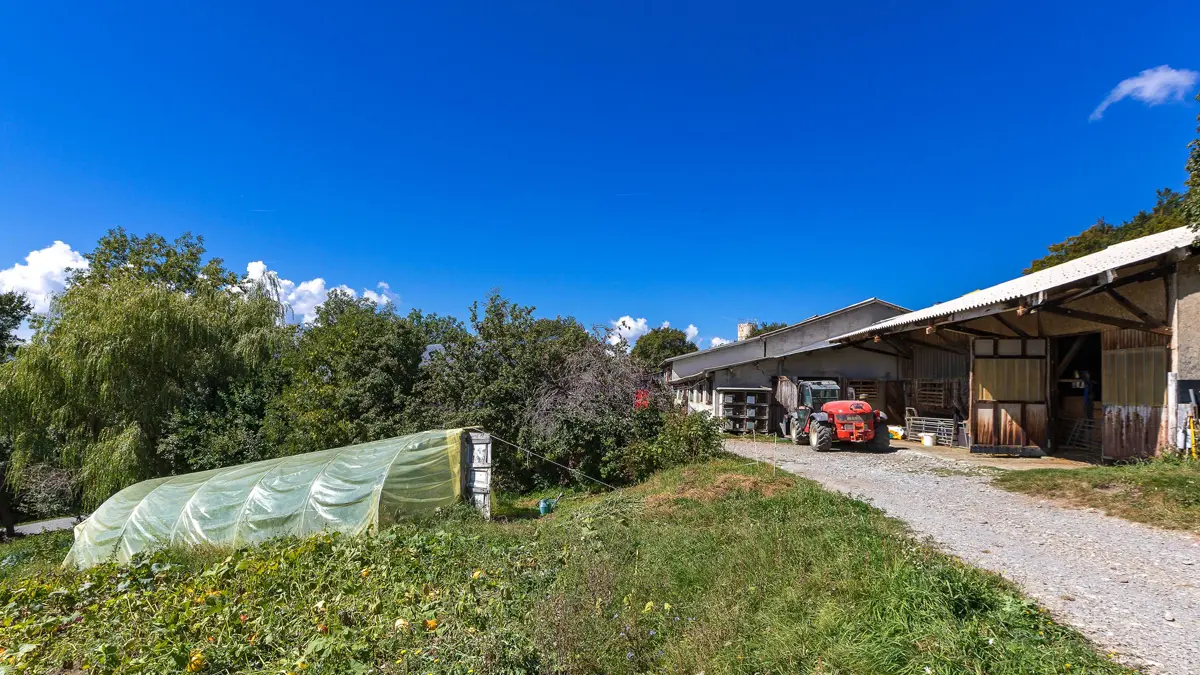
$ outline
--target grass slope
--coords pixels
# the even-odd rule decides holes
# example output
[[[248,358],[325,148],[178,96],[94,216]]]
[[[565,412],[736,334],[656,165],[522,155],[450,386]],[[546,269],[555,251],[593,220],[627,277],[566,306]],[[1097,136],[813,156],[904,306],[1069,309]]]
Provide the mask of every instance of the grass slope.
[[[550,517],[483,524],[462,511],[435,523],[399,526],[376,537],[321,536],[276,542],[231,554],[163,552],[129,567],[103,566],[81,573],[50,570],[33,558],[0,581],[0,656],[9,671],[72,673],[254,672],[275,673],[644,673],[1124,673],[1070,629],[1058,625],[1004,581],[919,545],[898,524],[865,504],[821,490],[815,484],[733,460],[721,460],[664,472],[635,489],[593,497],[571,497]]]
[[[1092,507],[1125,519],[1169,529],[1200,531],[1200,463],[1171,457],[1133,464],[1069,470],[1044,469],[1006,472],[993,480],[997,486],[1013,491],[1056,500],[1072,506]]]

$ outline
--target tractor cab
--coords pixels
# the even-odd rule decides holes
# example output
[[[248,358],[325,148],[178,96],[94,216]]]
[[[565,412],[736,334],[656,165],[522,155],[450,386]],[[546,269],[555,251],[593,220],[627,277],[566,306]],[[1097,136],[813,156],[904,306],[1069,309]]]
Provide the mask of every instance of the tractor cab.
[[[820,412],[825,404],[839,400],[841,396],[841,391],[837,382],[830,380],[809,381],[799,380],[797,384],[797,408],[789,414],[789,422],[794,428],[801,429],[806,428],[809,415],[816,412]]]

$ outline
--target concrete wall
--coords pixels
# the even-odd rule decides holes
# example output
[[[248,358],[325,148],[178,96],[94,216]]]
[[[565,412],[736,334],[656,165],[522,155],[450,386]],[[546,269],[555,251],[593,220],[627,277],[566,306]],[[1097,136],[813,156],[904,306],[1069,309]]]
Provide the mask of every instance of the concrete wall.
[[[1176,368],[1178,380],[1200,380],[1200,258],[1191,258],[1179,264],[1176,277],[1177,301],[1174,329],[1177,355]]]
[[[672,362],[670,366],[670,379],[674,380],[726,365],[775,356],[862,328],[881,320],[904,313],[895,308],[878,302],[869,302],[863,305],[814,319],[766,336],[762,336],[719,347],[700,351]]]

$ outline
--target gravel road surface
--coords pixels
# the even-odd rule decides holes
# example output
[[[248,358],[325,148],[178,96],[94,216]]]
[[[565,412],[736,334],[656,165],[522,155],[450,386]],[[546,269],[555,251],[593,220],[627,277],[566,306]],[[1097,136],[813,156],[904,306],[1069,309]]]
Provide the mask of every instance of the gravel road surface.
[[[20,534],[28,535],[74,528],[75,521],[72,517],[67,517],[26,524],[20,524],[16,526],[16,531]]]
[[[780,443],[775,447],[778,467],[867,502],[908,524],[918,535],[926,535],[942,550],[1013,580],[1062,621],[1074,626],[1103,648],[1118,653],[1121,661],[1153,673],[1200,673],[1200,539],[1189,534],[1164,531],[1114,518],[1090,509],[1071,509],[990,486],[989,469],[907,448],[876,454],[845,450],[818,454],[807,447]],[[726,440],[728,451],[768,462],[772,461],[772,444]]]

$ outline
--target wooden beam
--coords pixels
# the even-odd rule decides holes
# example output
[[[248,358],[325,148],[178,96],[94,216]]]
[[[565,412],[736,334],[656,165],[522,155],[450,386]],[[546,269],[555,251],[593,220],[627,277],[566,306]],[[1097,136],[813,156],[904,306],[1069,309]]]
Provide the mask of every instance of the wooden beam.
[[[1171,331],[1166,328],[1152,326],[1143,323],[1080,310],[1054,306],[1045,306],[1042,310],[1050,313],[1077,318],[1105,325],[1109,325],[1121,328],[1137,330],[1165,335],[1170,335]]]
[[[1160,328],[1166,326],[1160,321],[1155,319],[1130,300],[1112,288],[1107,288],[1106,292],[1112,299],[1125,309],[1148,325]]]
[[[1003,338],[1011,338],[1012,336],[971,328],[954,325],[939,325],[938,329],[957,332],[976,337]]]
[[[852,344],[851,347],[865,351],[870,352],[881,354],[893,357],[902,356],[902,355],[896,353],[870,347],[867,347],[861,344]]]
[[[947,346],[929,343],[922,341],[911,340],[895,334],[894,338],[904,344],[914,347],[921,347],[962,355],[968,354],[968,350],[951,344]],[[935,333],[934,335],[943,340],[945,339]]]
[[[892,336],[883,336],[883,340],[897,352],[901,356],[910,360],[914,357],[911,349],[905,347],[893,339]]]
[[[1079,335],[1074,342],[1065,355],[1059,358],[1054,379],[1056,381],[1062,377],[1072,359],[1074,358],[1082,347],[1085,341],[1086,335]]]
[[[1029,334],[1009,321],[1001,314],[997,314],[993,317],[999,322],[1018,336],[1024,338],[1030,338]]]

